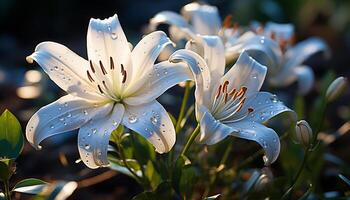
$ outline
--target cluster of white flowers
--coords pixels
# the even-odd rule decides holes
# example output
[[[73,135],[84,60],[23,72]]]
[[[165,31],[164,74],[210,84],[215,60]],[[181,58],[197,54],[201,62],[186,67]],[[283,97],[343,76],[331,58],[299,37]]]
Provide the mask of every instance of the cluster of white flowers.
[[[82,58],[63,45],[52,42],[39,43],[33,54],[27,57],[28,62],[36,61],[57,85],[69,94],[40,109],[29,121],[26,128],[26,135],[29,142],[38,148],[41,141],[50,136],[79,128],[78,145],[81,158],[88,167],[95,168],[108,165],[107,152],[110,134],[121,124],[146,138],[155,148],[158,153],[168,152],[174,146],[176,138],[174,126],[166,110],[156,99],[168,89],[181,82],[192,79],[195,83],[196,117],[200,127],[200,143],[215,144],[230,135],[254,141],[261,145],[265,152],[264,160],[267,165],[275,161],[280,153],[280,142],[277,133],[263,124],[269,119],[283,112],[290,113],[292,121],[296,120],[295,113],[287,107],[272,94],[260,91],[266,76],[270,84],[276,86],[285,86],[298,79],[300,92],[304,93],[310,90],[313,83],[313,74],[310,68],[302,64],[310,55],[320,51],[328,53],[328,48],[322,40],[314,38],[292,45],[292,39],[294,34],[292,25],[281,25],[270,23],[264,27],[256,23],[252,28],[241,28],[236,25],[232,26],[229,18],[225,19],[223,27],[216,7],[191,3],[182,8],[182,15],[168,11],[161,12],[150,20],[150,29],[155,30],[160,23],[167,23],[171,25],[169,29],[170,36],[174,42],[184,38],[188,40],[185,49],[176,50],[167,60],[156,63],[157,58],[164,48],[174,43],[161,31],[156,31],[146,35],[132,50],[116,15],[105,20],[91,19],[88,27],[87,40],[88,59]],[[234,61],[234,65],[225,73],[225,64]]]

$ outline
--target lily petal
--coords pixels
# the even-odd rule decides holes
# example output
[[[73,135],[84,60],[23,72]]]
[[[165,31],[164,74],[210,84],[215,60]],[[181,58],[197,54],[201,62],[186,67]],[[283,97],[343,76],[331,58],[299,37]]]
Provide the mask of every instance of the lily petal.
[[[221,26],[221,21],[218,10],[215,6],[205,5],[201,5],[195,2],[185,5],[181,11],[184,18],[189,20],[192,24],[196,33],[203,35],[216,35],[219,33]]]
[[[319,52],[324,52],[325,57],[328,58],[330,57],[330,50],[327,44],[321,39],[316,37],[312,37],[297,44],[291,48],[287,50],[286,54],[285,55],[285,63],[283,69],[286,70],[295,66],[299,66],[314,54],[318,53]]]
[[[277,158],[279,154],[280,149],[280,145],[279,138],[275,131],[262,125],[258,123],[252,123],[246,120],[242,120],[236,123],[226,124],[222,123],[214,118],[209,112],[205,112],[200,122],[201,128],[201,133],[200,142],[210,145],[215,144],[219,142],[225,138],[230,135],[244,139],[255,141],[263,147],[265,151],[266,157],[264,157],[264,161],[266,165],[273,163]]]
[[[110,86],[115,81],[114,87],[121,87],[121,83],[123,78],[120,72],[121,64],[127,72],[127,77],[132,77],[133,71],[132,72],[131,53],[128,41],[120,24],[117,15],[115,15],[107,19],[102,20],[98,19],[91,19],[89,25],[87,36],[87,47],[89,60],[98,68],[100,67],[100,60],[104,67],[108,77]],[[100,70],[96,70],[96,74],[101,80],[105,80],[105,74]],[[126,78],[126,86],[130,79],[130,78]],[[112,57],[113,61],[110,61]]]
[[[302,94],[306,94],[312,89],[314,82],[314,74],[312,69],[308,66],[299,66],[294,68],[293,69],[295,74],[296,74],[298,82],[298,92]]]
[[[123,119],[122,124],[128,128],[138,133],[148,140],[155,148],[158,153],[164,153],[170,151],[174,144],[176,139],[175,134],[175,130],[171,120],[164,107],[155,100],[154,101],[146,104],[135,106],[126,106],[126,110]]]
[[[294,33],[294,25],[289,23],[283,24],[271,22],[267,22],[269,23],[266,23],[264,33],[265,31],[265,35],[270,37],[273,33],[277,41],[284,40],[289,40],[293,37]]]
[[[220,82],[223,83],[228,80],[229,82],[227,90],[230,91],[234,88],[238,90],[242,87],[247,87],[247,95],[250,93],[254,93],[260,90],[261,86],[262,86],[267,72],[267,68],[257,62],[252,58],[246,52],[242,52],[237,61],[232,67],[222,78]]]
[[[90,168],[96,168],[108,165],[107,154],[107,150],[110,136],[113,130],[118,127],[122,119],[124,112],[124,106],[121,104],[116,104],[112,112],[108,112],[108,116],[98,119],[92,119],[87,123],[80,128],[78,135],[78,145],[80,156],[84,163]]]
[[[28,141],[36,148],[40,148],[39,144],[43,140],[51,136],[61,133],[76,129],[84,125],[88,121],[92,118],[97,118],[105,116],[112,108],[112,104],[100,103],[96,103],[77,97],[71,95],[67,95],[62,97],[56,101],[48,105],[43,107],[37,112],[32,116],[27,125],[26,130],[26,136]]]
[[[167,45],[172,44],[171,40],[167,37],[165,33],[161,31],[157,31],[149,34],[144,37],[135,47],[131,53],[132,62],[135,67],[135,73],[133,74],[134,78],[139,79],[143,74],[147,74],[148,72],[152,70],[153,67],[156,60],[161,52]]]
[[[157,98],[167,90],[177,84],[184,81],[192,79],[192,74],[189,68],[185,64],[181,63],[171,63],[168,61],[164,61],[154,65],[153,69],[146,74],[138,82],[133,85],[134,87],[133,91],[131,90],[127,91],[131,95],[123,100],[126,104],[133,105],[138,105],[148,103],[153,101]]]
[[[76,96],[92,100],[101,100],[105,99],[103,96],[99,95],[96,87],[93,87],[87,78],[86,74],[89,64],[86,60],[76,54],[63,45],[57,43],[51,42],[42,42],[35,48],[35,52],[31,55],[27,57],[27,62],[33,62],[34,59],[56,84],[62,89],[68,93]]]

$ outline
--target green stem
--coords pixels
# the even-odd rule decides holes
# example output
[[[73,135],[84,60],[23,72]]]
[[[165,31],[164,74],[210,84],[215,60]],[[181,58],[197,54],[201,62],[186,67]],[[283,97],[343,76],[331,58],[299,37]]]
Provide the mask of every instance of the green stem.
[[[309,151],[310,153],[309,149],[306,149],[304,153],[304,157],[302,162],[292,182],[292,184],[284,194],[281,199],[283,200],[284,199],[288,199],[286,198],[291,196],[290,195],[292,192],[302,172],[307,162],[307,160],[309,156]]]
[[[200,125],[198,124],[194,131],[191,133],[190,137],[184,147],[180,155],[182,156],[186,156],[185,155],[193,142],[200,132]]]
[[[11,200],[11,194],[9,188],[9,181],[7,180],[5,181],[4,182],[4,186],[5,192],[4,190],[5,198],[7,200]]]
[[[212,179],[211,178],[210,182],[203,195],[203,198],[206,198],[210,192],[211,190],[211,189],[216,182],[217,176],[219,172],[215,172]],[[227,160],[232,149],[232,144],[229,144],[225,151],[223,156],[218,166],[217,167],[217,168],[226,163]]]
[[[190,94],[191,86],[190,88],[191,81],[186,81],[185,86],[185,90],[184,95],[180,109],[179,115],[176,123],[175,130],[177,134],[180,131],[181,127],[181,122],[184,116],[186,107],[187,105],[188,99]]]

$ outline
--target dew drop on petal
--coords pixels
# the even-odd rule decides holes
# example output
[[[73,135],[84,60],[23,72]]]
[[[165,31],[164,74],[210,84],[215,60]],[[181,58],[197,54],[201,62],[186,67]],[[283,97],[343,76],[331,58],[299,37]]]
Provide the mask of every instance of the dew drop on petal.
[[[136,123],[138,119],[137,118],[135,115],[130,115],[128,118],[129,123],[134,124],[132,123]]]
[[[270,98],[270,99],[273,103],[277,103],[278,101],[277,96],[276,95],[272,95]]]
[[[85,144],[84,148],[87,150],[91,149],[90,148],[90,145],[89,144]]]
[[[114,120],[113,121],[113,126],[118,126],[118,122]]]
[[[94,134],[98,131],[94,128],[90,130],[92,131],[93,135]]]
[[[156,125],[158,121],[158,120],[156,116],[153,116],[149,119],[151,120],[152,124]]]
[[[63,123],[65,127],[67,124],[66,122]]]
[[[265,164],[269,163],[269,160],[265,154],[263,157],[263,160]]]
[[[67,116],[67,118],[70,118],[72,116],[71,113],[68,113]]]
[[[54,69],[57,70],[59,69],[58,66],[54,66]]]
[[[85,110],[83,111],[84,115],[88,115],[88,114],[87,110]]]
[[[111,38],[114,40],[118,38],[117,34],[113,32],[111,34]]]
[[[51,125],[50,128],[53,129],[54,127],[54,125]]]

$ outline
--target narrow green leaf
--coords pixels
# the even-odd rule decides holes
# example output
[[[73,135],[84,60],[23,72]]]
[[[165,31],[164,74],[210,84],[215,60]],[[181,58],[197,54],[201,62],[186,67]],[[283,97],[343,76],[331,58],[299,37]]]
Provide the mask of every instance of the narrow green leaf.
[[[19,156],[23,148],[23,138],[21,126],[19,122],[15,116],[9,111],[5,110],[0,117],[0,158],[4,158],[15,159]]]
[[[145,175],[148,179],[153,190],[155,190],[157,188],[161,181],[161,177],[160,176],[154,167],[153,162],[149,160],[146,167]]]
[[[48,183],[38,179],[33,178],[29,178],[21,181],[16,184],[12,190],[12,191],[17,192],[29,194],[38,194],[43,191],[43,190],[48,184]]]
[[[205,197],[204,200],[213,200],[217,199],[222,195],[220,194],[215,194],[217,195],[208,196],[210,197]]]
[[[116,129],[111,133],[110,140],[111,141],[114,143],[116,143],[116,144],[120,142],[121,139],[124,132],[124,126],[120,125],[119,125],[117,129]]]

